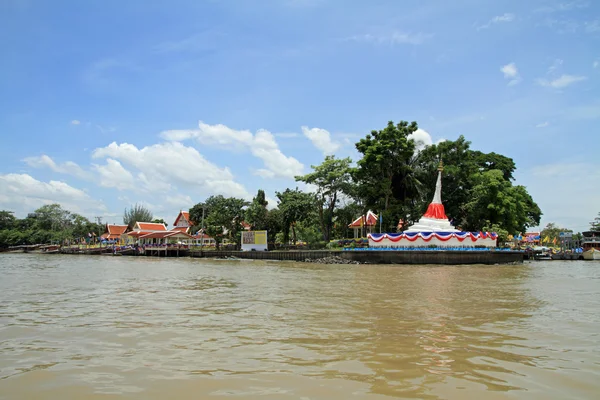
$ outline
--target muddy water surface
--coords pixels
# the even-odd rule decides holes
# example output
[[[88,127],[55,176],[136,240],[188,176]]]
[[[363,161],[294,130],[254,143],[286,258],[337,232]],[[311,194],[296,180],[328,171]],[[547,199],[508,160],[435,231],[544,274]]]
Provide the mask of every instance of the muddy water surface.
[[[38,255],[0,254],[0,399],[378,399],[401,398],[438,399],[596,399],[600,392],[600,262],[538,262],[515,266],[332,266],[296,263]]]

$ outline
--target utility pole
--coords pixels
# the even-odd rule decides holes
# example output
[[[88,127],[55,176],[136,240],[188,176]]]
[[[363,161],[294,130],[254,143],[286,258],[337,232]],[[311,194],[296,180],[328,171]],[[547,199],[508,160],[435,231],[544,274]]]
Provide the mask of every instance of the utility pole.
[[[202,211],[201,230],[202,235],[201,238],[201,244],[200,249],[202,253],[204,238],[205,235],[204,230],[204,222],[205,212],[205,208],[203,205]]]

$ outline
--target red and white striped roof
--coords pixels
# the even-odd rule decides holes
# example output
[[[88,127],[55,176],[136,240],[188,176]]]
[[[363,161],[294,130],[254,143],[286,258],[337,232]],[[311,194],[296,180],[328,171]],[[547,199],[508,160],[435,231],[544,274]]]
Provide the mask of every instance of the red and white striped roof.
[[[364,226],[375,226],[377,223],[378,216],[369,210],[366,214],[359,217],[349,225],[350,228],[354,228]]]

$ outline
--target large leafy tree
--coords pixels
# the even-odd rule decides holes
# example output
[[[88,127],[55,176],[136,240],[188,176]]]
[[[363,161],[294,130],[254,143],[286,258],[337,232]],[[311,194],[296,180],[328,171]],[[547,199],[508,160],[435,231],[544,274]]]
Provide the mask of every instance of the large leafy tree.
[[[261,189],[259,189],[256,195],[246,211],[246,222],[250,224],[253,230],[264,230],[268,228],[268,212],[267,208],[268,202],[266,199],[265,192]]]
[[[0,213],[0,230],[12,229],[15,225],[17,219],[16,218],[13,212],[5,210],[1,210]]]
[[[396,194],[400,202],[410,194],[408,188],[402,185],[403,178],[410,173],[409,161],[413,158],[415,151],[415,143],[409,136],[418,130],[417,122],[409,123],[405,121],[401,121],[397,124],[390,120],[383,130],[374,130],[356,144],[356,148],[362,157],[357,163],[357,169],[355,173],[355,177],[361,186],[360,195],[365,198],[368,205],[380,209],[388,209]]]
[[[232,197],[227,198],[221,195],[209,197],[203,204],[194,206],[194,215],[190,214],[190,218],[195,218],[198,209],[201,210],[203,206],[205,210],[205,230],[207,234],[215,239],[218,249],[225,237],[233,240],[236,244],[240,244],[240,233],[243,228],[242,224],[245,212],[245,207],[249,204],[245,200]]]
[[[352,190],[351,162],[351,158],[337,159],[334,156],[327,156],[321,165],[316,166],[312,166],[313,172],[303,176],[297,176],[295,180],[304,182],[316,186],[316,203],[323,240],[327,242],[330,240],[333,228],[334,213],[341,196],[351,194]]]
[[[137,222],[149,222],[153,221],[153,214],[149,209],[142,205],[136,203],[136,204],[132,206],[124,211],[123,219],[123,223],[129,226],[131,230]]]
[[[296,244],[297,239],[296,224],[305,221],[310,218],[310,213],[315,211],[316,199],[314,194],[303,192],[297,188],[293,190],[289,188],[282,192],[276,192],[276,195],[279,201],[278,209],[280,210],[282,223],[283,223],[283,239],[286,244],[289,240],[289,233],[291,228],[293,244]]]
[[[484,225],[497,225],[510,233],[524,232],[528,227],[538,225],[541,217],[541,211],[523,186],[512,186],[511,182],[506,180],[501,170],[490,170],[477,173],[473,176],[473,186],[469,191],[469,200],[464,207],[466,215],[462,229],[474,231],[482,229]]]

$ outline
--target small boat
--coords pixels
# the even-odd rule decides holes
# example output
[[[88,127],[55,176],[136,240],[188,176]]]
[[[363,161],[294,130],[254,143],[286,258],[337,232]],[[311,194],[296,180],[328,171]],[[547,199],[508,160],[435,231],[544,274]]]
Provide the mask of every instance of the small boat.
[[[592,249],[583,252],[583,259],[586,260],[600,260],[600,250],[599,250],[595,248],[590,248]]]

